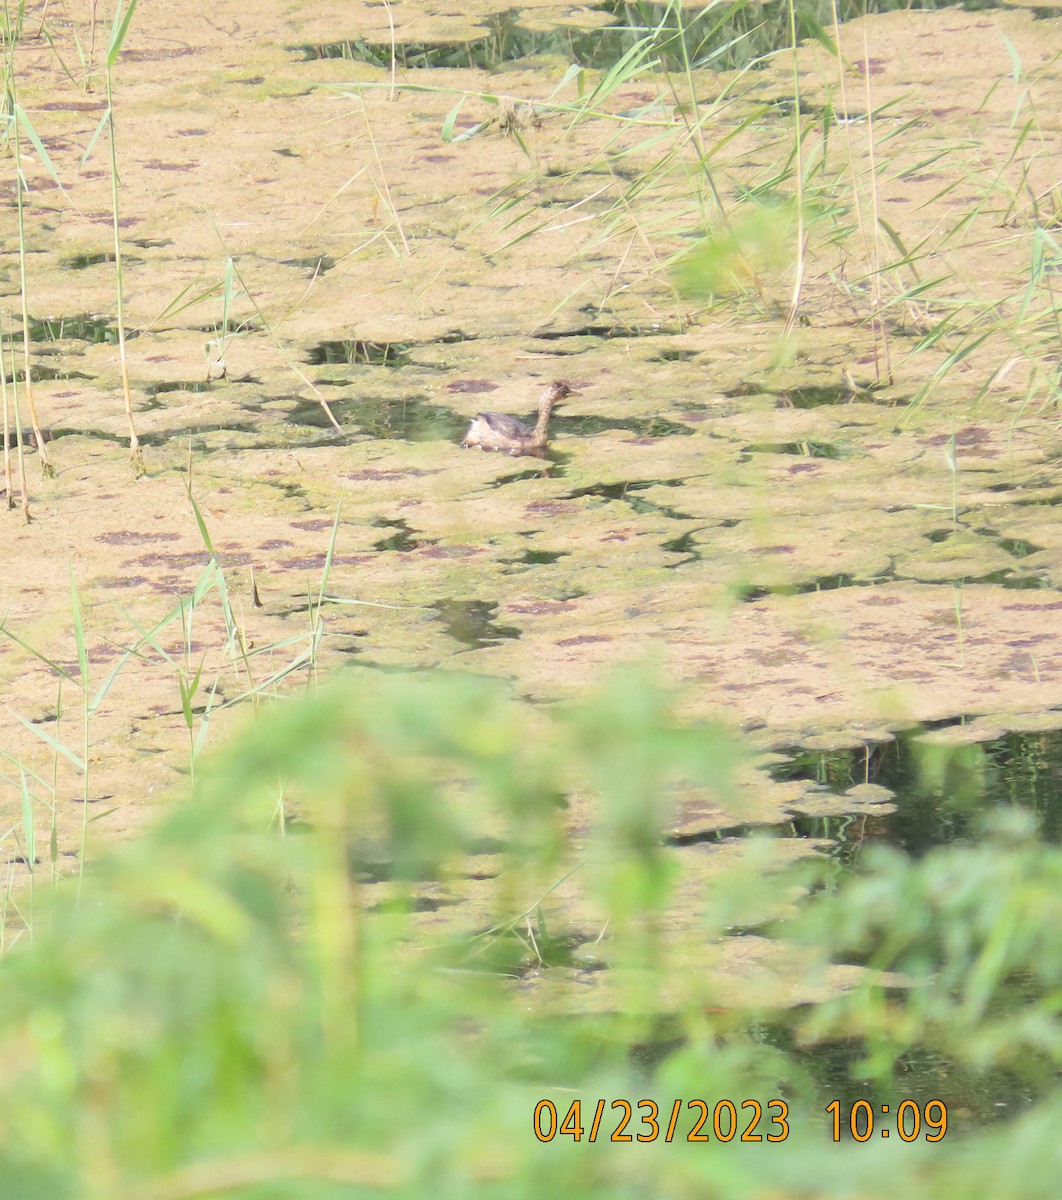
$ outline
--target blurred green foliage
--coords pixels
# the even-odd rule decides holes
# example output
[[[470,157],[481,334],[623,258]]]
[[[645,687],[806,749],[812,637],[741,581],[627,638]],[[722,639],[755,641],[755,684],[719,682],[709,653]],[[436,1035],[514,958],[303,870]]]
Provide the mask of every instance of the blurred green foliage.
[[[797,209],[794,201],[774,196],[766,202],[749,203],[736,217],[723,223],[709,236],[697,241],[676,263],[673,273],[674,281],[682,296],[703,299],[747,291],[761,273],[778,274],[791,268],[796,254]]]
[[[453,672],[426,677],[365,675],[306,700],[278,705],[200,773],[194,795],[172,806],[145,838],[110,852],[85,874],[80,897],[63,884],[0,965],[0,1192],[6,1200],[93,1198],[448,1196],[1034,1196],[1057,1191],[1059,1010],[1062,987],[1061,856],[1012,815],[978,845],[935,849],[916,862],[881,850],[855,875],[833,875],[830,866],[767,867],[762,843],[697,892],[665,836],[683,788],[709,788],[724,804],[739,751],[721,728],[677,722],[664,695],[644,673],[621,675],[588,699],[545,711],[512,700],[499,685]],[[712,1004],[713,981],[694,949],[742,938],[732,925],[751,900],[776,913],[771,938],[800,954],[804,981],[823,982],[833,962],[866,963],[859,986],[775,1009]],[[862,1094],[927,1102],[898,1071],[914,1051],[947,1057],[932,1079],[951,1115],[945,1140],[832,1142],[826,1104]],[[685,1141],[696,1114],[685,1105],[672,1142],[663,1139],[672,1103],[731,1099],[744,1129],[750,1109],[784,1100],[789,1134],[777,1142]],[[978,1130],[966,1088],[1000,1067],[1021,1076],[1026,1113]],[[615,1100],[656,1100],[662,1132],[654,1140],[612,1143]],[[583,1138],[536,1139],[531,1116],[544,1098],[564,1117],[580,1099]],[[854,1080],[819,1070],[833,1048],[857,1042]],[[557,951],[585,940],[589,912],[601,915],[594,962]],[[685,941],[674,939],[673,914],[684,903],[700,916]],[[586,881],[584,899],[545,906],[576,878]],[[597,1143],[588,1142],[594,1107],[607,1101]],[[647,1133],[636,1106],[627,1133]]]

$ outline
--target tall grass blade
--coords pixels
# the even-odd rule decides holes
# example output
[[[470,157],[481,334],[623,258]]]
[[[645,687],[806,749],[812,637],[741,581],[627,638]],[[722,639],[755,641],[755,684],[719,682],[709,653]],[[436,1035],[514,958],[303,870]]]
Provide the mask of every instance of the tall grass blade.
[[[138,0],[131,0],[123,15],[120,2],[116,5],[106,61],[106,66],[109,71],[114,65],[120,53],[132,19],[137,6]]]
[[[39,725],[29,720],[13,709],[7,708],[13,717],[53,750],[59,753],[75,766],[79,772],[85,772],[87,765],[85,759],[79,756],[63,743],[54,737]]]
[[[82,611],[79,594],[71,566],[70,571],[70,587],[75,641],[82,687],[87,695],[89,683],[89,673],[86,643]]]

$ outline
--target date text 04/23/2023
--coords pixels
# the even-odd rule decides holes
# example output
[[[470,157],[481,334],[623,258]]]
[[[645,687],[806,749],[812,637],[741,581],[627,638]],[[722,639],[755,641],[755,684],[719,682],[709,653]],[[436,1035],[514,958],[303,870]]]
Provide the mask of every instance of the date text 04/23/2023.
[[[618,1143],[666,1141],[708,1142],[783,1142],[790,1134],[788,1103],[778,1098],[764,1104],[752,1098],[737,1102],[722,1098],[713,1105],[702,1099],[676,1100],[662,1112],[659,1104],[648,1098],[637,1101],[598,1099],[594,1104],[572,1100],[562,1118],[555,1102],[544,1098],[536,1104],[533,1116],[533,1132],[540,1142],[550,1142],[557,1138],[571,1138],[573,1142],[607,1140]],[[875,1137],[886,1139],[894,1133],[903,1141],[941,1142],[947,1131],[947,1108],[943,1101],[933,1099],[922,1104],[907,1098],[895,1106],[858,1100],[847,1107],[835,1099],[824,1111],[832,1117],[831,1140],[865,1142]],[[684,1109],[688,1115],[680,1131],[679,1126]]]

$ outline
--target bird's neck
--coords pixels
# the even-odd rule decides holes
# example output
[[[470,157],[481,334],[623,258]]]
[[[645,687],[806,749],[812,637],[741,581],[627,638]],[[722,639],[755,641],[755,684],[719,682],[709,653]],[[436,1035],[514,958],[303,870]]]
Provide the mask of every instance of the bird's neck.
[[[546,401],[540,407],[538,419],[533,431],[531,439],[532,444],[536,446],[544,446],[547,440],[549,424],[553,405],[551,401]]]

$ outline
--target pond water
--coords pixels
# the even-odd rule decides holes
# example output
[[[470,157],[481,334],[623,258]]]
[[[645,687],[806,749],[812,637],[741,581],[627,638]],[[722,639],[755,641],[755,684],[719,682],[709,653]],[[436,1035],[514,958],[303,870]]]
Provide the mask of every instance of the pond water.
[[[690,799],[671,829],[668,850],[693,860],[755,830],[773,832],[778,865],[811,852],[857,867],[867,847],[882,840],[921,856],[930,846],[975,837],[980,813],[996,804],[1030,809],[1051,841],[1059,838],[1062,603],[1056,299],[1058,130],[1040,118],[1062,105],[1054,10],[886,11],[823,31],[809,17],[792,56],[783,5],[737,6],[724,26],[715,7],[472,5],[446,15],[411,5],[289,6],[232,1],[224,29],[183,1],[138,10],[117,68],[116,125],[126,364],[120,363],[112,185],[102,148],[85,157],[104,109],[99,63],[82,59],[90,17],[64,17],[53,44],[26,38],[14,53],[20,100],[38,138],[23,143],[26,252],[3,272],[4,377],[26,434],[27,477],[2,480],[12,509],[3,550],[0,752],[20,769],[0,778],[8,885],[26,883],[24,767],[34,816],[55,832],[57,870],[77,865],[85,802],[100,804],[93,833],[111,841],[134,833],[191,770],[184,689],[206,679],[192,717],[224,741],[250,694],[267,696],[342,666],[370,690],[378,672],[462,669],[500,677],[537,708],[580,695],[618,665],[652,655],[687,718],[722,717],[763,751],[738,812]],[[545,461],[461,450],[460,438],[480,409],[532,420],[539,391],[553,379],[577,388],[557,411]],[[93,705],[86,763],[64,705],[83,660]],[[124,374],[146,472],[129,469]],[[586,814],[572,803],[573,838]]]
[[[880,841],[917,856],[938,845],[976,840],[985,816],[1002,807],[1012,807],[1032,814],[1043,837],[1055,844],[1062,839],[1062,729],[1031,732],[1012,732],[980,741],[935,741],[922,730],[899,732],[895,739],[854,750],[820,751],[798,749],[788,763],[773,769],[778,778],[811,778],[837,796],[865,781],[886,789],[891,795],[882,813],[869,815],[865,810],[823,818],[803,817],[776,831],[783,836],[822,838],[834,843],[830,853],[849,863],[857,863],[863,849]],[[938,723],[937,730],[946,731],[963,728],[959,721]]]

